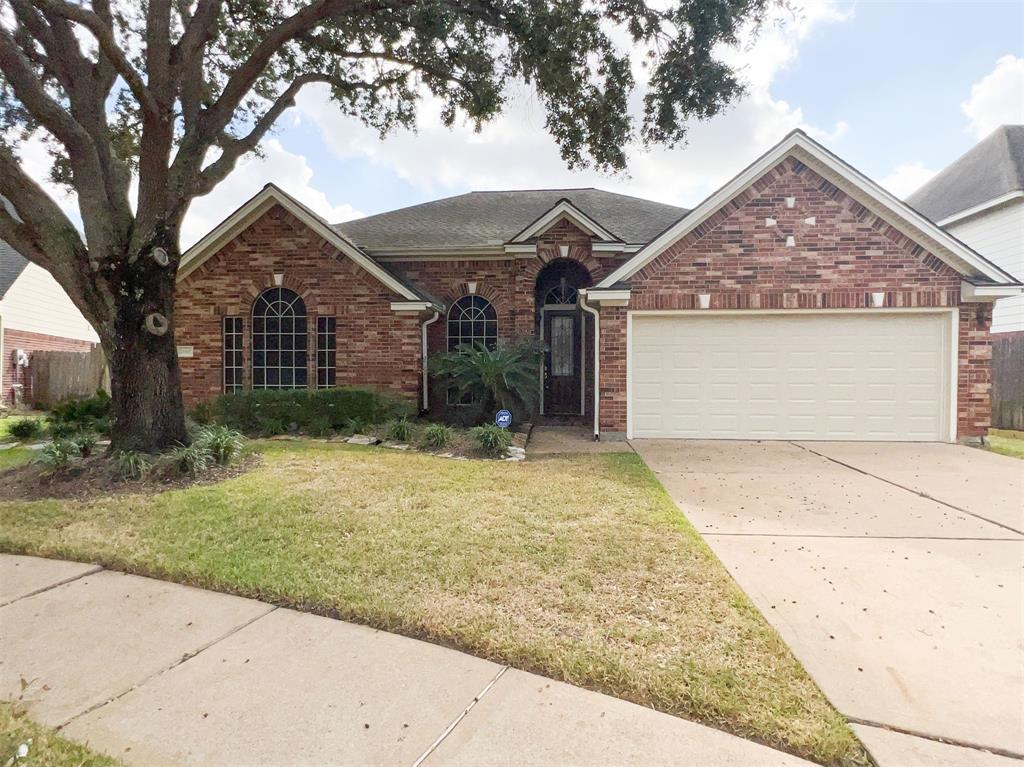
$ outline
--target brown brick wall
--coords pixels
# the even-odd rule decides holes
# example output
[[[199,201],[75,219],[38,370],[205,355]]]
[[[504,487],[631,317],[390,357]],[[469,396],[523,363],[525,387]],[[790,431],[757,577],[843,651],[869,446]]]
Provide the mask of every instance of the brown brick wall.
[[[23,404],[33,405],[31,389],[30,372],[27,368],[18,373],[15,366],[13,354],[16,349],[23,349],[30,352],[41,351],[73,351],[88,352],[96,345],[89,341],[37,333],[13,329],[4,329],[3,345],[3,364],[2,387],[0,391],[0,399],[6,404],[14,403],[12,384],[19,383],[23,384]]]
[[[977,436],[988,427],[991,344],[989,336],[990,308],[960,303],[960,275],[801,163],[789,157],[632,277],[629,310],[697,309],[698,293],[710,293],[712,309],[783,309],[858,308],[869,306],[871,292],[885,292],[887,307],[961,307],[958,408],[959,436]],[[602,429],[625,431],[625,329],[623,309],[602,309]],[[768,217],[777,220],[776,226],[765,225]],[[794,236],[795,244],[787,247],[787,236]],[[787,207],[787,198],[794,198],[794,208]]]
[[[309,381],[315,383],[315,318],[320,315],[337,317],[337,381],[339,385],[369,385],[416,397],[420,386],[420,318],[416,315],[397,314],[390,309],[391,301],[402,299],[283,210],[276,206],[179,284],[174,317],[177,344],[194,346],[194,357],[181,359],[184,396],[188,405],[217,396],[222,390],[222,317],[241,316],[244,321],[244,380],[248,386],[251,376],[250,345],[251,311],[254,298],[275,284],[273,274],[284,274],[283,284],[303,296],[309,318]]]

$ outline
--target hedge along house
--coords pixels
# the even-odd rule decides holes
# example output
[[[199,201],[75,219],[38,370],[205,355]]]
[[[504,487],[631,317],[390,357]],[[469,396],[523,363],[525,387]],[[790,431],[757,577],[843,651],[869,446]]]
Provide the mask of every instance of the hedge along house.
[[[797,130],[692,211],[594,189],[476,192],[332,226],[275,187],[266,187],[182,256],[175,318],[186,398],[191,403],[241,388],[369,385],[403,393],[435,413],[454,406],[425,374],[428,357],[473,341],[490,344],[530,335],[543,339],[548,349],[542,369],[544,415],[584,418],[600,438],[685,438],[947,440],[982,436],[989,425],[991,307],[994,299],[1022,292],[1012,277],[869,180]]]

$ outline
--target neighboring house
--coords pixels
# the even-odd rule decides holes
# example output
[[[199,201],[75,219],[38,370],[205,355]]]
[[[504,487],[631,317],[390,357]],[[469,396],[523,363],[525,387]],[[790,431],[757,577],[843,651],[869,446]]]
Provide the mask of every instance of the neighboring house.
[[[268,185],[186,253],[180,267],[175,320],[186,400],[191,404],[236,389],[370,384],[418,398],[432,412],[459,406],[426,380],[427,357],[466,343],[539,336],[549,346],[543,368],[545,415],[585,417],[600,437],[795,439],[944,440],[981,436],[989,426],[992,301],[1022,292],[1013,277],[889,194],[797,130],[691,211],[594,189],[472,193],[332,226],[280,190]]]
[[[49,272],[26,259],[5,242],[0,239],[0,401],[10,406],[16,401],[15,393],[20,390],[20,400],[27,405],[32,404],[28,369],[18,364],[18,356],[28,360],[35,351],[89,351],[99,340],[92,328]]]
[[[999,128],[907,198],[907,203],[1019,280],[1024,279],[1024,125],[1010,125]],[[1024,295],[1001,299],[995,304],[992,333],[1024,332]]]

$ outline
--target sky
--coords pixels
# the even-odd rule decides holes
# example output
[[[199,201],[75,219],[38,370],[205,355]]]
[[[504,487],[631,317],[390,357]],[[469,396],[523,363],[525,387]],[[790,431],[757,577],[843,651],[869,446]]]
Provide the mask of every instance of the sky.
[[[687,146],[674,149],[631,150],[628,172],[619,175],[568,171],[543,127],[543,111],[524,85],[512,88],[505,113],[478,133],[463,124],[449,130],[439,124],[440,105],[428,97],[422,101],[418,131],[402,131],[383,139],[337,112],[319,87],[308,87],[263,144],[264,158],[247,157],[213,193],[194,202],[183,227],[183,247],[193,243],[266,183],[274,182],[333,223],[473,190],[594,186],[687,207],[694,206],[797,126],[901,198],[915,189],[1002,123],[1024,123],[1024,3],[1020,0],[955,2],[867,0],[797,0],[798,10],[761,30],[755,41],[720,55],[741,67],[748,94],[725,113],[691,127]],[[43,161],[40,146],[26,146],[24,156],[29,169]]]

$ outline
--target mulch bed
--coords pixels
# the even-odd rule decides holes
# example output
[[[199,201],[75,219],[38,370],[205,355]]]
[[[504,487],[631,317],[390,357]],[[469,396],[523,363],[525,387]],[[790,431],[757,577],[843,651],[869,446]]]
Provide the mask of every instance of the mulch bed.
[[[259,454],[247,454],[230,466],[215,466],[198,477],[185,476],[156,465],[140,480],[124,480],[118,473],[115,465],[105,455],[96,455],[76,461],[68,468],[56,471],[38,463],[32,463],[0,472],[0,499],[5,500],[83,499],[98,495],[125,494],[151,494],[165,491],[215,483],[241,475],[255,468],[261,461]]]

